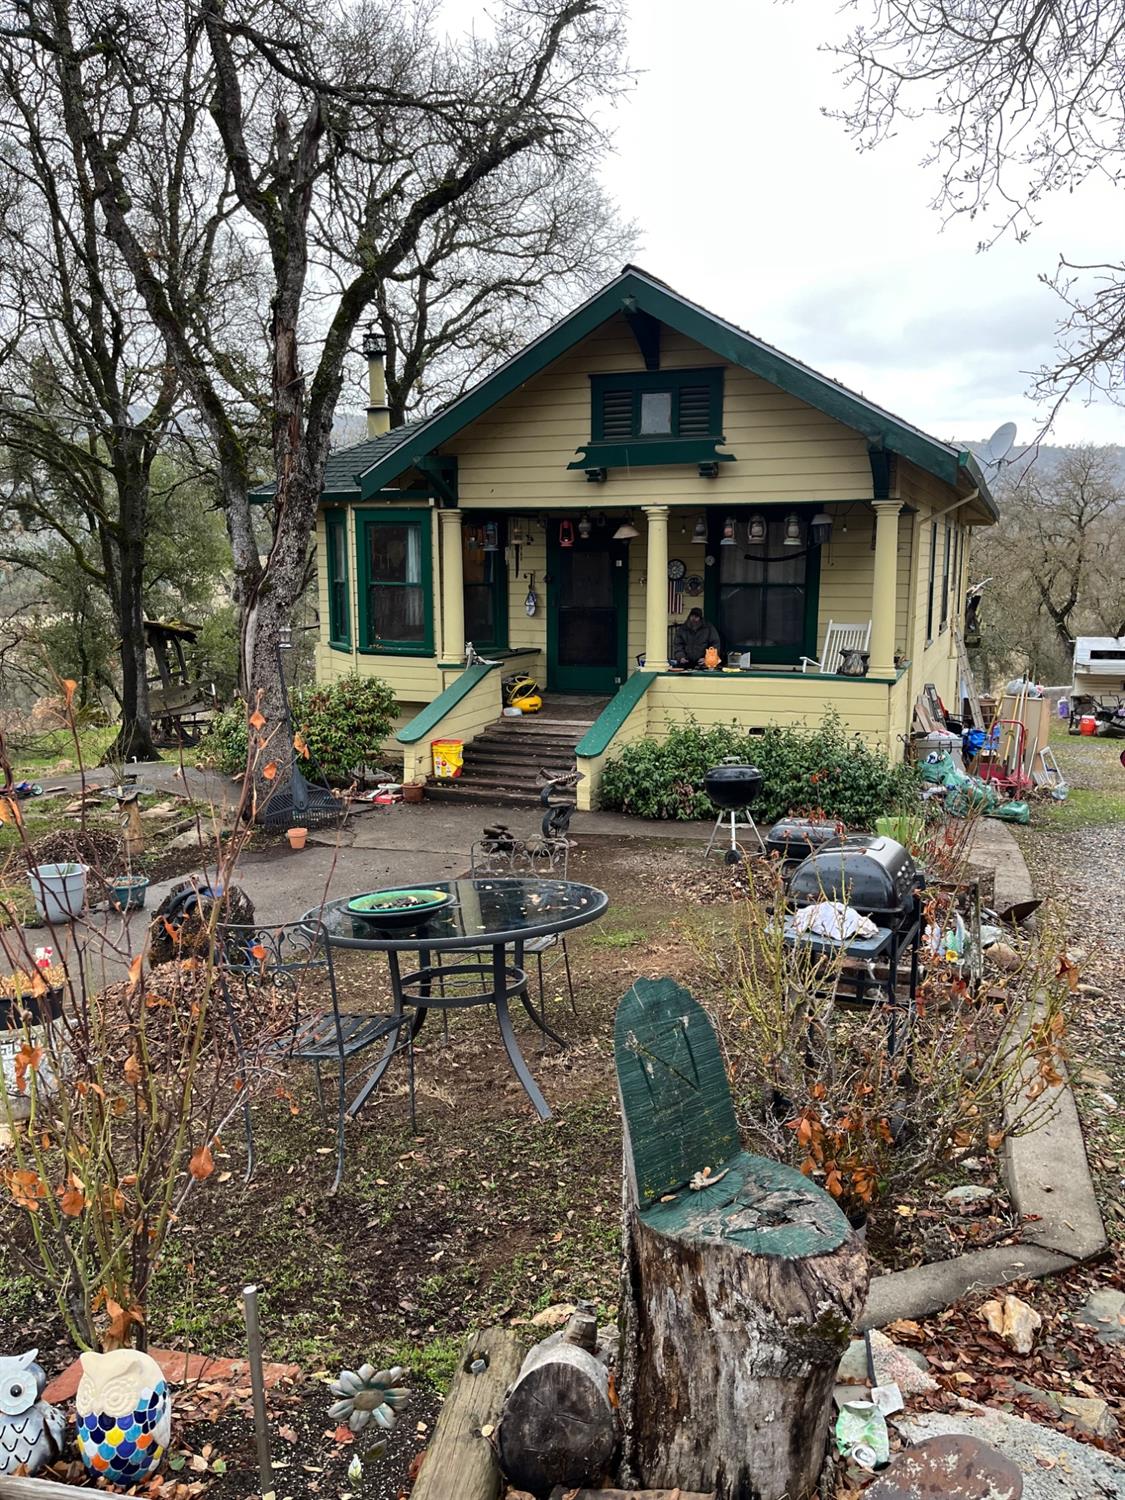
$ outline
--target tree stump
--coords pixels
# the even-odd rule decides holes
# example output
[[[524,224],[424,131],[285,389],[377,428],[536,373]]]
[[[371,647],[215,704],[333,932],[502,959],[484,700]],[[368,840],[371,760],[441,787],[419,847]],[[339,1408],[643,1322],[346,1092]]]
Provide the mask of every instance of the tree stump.
[[[536,1494],[546,1494],[556,1485],[573,1486],[595,1482],[605,1474],[617,1444],[617,1419],[610,1396],[608,1368],[592,1353],[597,1328],[592,1314],[578,1310],[560,1335],[547,1338],[529,1352],[506,1399],[497,1435],[498,1456],[502,1468],[513,1485]]]
[[[743,1153],[719,1047],[708,1019],[690,995],[671,980],[637,980],[617,1010],[615,1049],[625,1137],[621,1411],[624,1429],[622,1483],[716,1492],[721,1500],[804,1500],[815,1491],[826,1448],[836,1367],[864,1301],[868,1276],[863,1248],[832,1198],[792,1168]]]

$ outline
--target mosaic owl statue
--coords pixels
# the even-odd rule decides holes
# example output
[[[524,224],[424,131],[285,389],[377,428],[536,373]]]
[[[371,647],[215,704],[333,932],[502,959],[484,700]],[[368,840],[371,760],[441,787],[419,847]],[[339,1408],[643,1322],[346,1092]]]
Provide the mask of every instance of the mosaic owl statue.
[[[13,1475],[22,1468],[32,1476],[61,1454],[66,1424],[65,1414],[40,1399],[46,1384],[45,1372],[36,1361],[38,1350],[32,1349],[19,1356],[0,1357],[0,1475]]]
[[[149,1475],[163,1459],[171,1434],[171,1398],[161,1369],[150,1356],[138,1350],[122,1349],[104,1353],[84,1352],[80,1357],[82,1375],[76,1396],[77,1440],[80,1456],[90,1473],[118,1485],[129,1486]]]

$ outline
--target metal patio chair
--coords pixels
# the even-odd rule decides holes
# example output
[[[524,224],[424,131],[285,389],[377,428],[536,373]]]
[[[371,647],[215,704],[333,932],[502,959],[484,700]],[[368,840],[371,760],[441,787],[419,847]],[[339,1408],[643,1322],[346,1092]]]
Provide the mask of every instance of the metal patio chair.
[[[357,1014],[341,1010],[330,940],[320,923],[296,922],[269,927],[217,924],[214,945],[215,967],[240,1062],[302,1062],[312,1064],[318,1101],[325,1111],[322,1065],[334,1063],[337,1075],[337,1166],[331,1192],[337,1192],[344,1172],[347,1071],[350,1060],[380,1040],[409,1052],[411,1114],[414,1110],[413,1053],[409,1018],[379,1013]],[[238,988],[250,1013],[254,996],[268,989],[293,1008],[285,1025],[258,1047],[247,1037],[231,987]],[[242,1106],[247,1152],[246,1181],[254,1175],[255,1153],[250,1101],[247,1096]],[[316,1009],[309,1004],[310,990],[326,988],[330,1004]]]
[[[566,839],[550,840],[541,838],[529,840],[486,838],[473,842],[470,852],[470,872],[472,876],[525,877],[566,880],[570,847]],[[524,953],[535,955],[541,1015],[545,1018],[544,956],[557,948],[562,958],[571,1010],[574,1015],[578,1013],[565,934],[554,934],[529,940],[524,946]]]

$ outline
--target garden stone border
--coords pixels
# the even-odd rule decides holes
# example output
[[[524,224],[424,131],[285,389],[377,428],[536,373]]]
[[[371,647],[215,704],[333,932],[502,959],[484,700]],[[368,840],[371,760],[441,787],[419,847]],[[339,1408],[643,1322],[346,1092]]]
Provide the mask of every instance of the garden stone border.
[[[1100,1256],[1108,1243],[1090,1175],[1079,1118],[1068,1077],[1044,1096],[1054,1107],[1044,1124],[1030,1134],[1009,1139],[1005,1146],[1005,1175],[1014,1207],[1025,1220],[1031,1215],[1022,1244],[972,1252],[944,1261],[875,1277],[858,1328],[877,1328],[899,1318],[915,1319],[949,1306],[970,1291],[983,1291],[1015,1280],[1046,1277]],[[994,820],[981,820],[973,837],[972,862],[995,870],[997,908],[1033,897],[1033,888],[1026,864],[1010,830]],[[1024,1025],[1031,1025],[1038,1007],[1028,1004]]]

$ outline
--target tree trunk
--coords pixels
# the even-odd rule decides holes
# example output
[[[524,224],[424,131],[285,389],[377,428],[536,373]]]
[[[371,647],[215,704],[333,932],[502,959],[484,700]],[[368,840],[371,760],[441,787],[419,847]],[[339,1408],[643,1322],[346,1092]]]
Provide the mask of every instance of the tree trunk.
[[[148,516],[148,476],[137,463],[129,472],[118,475],[119,524],[117,538],[117,605],[122,683],[120,728],[102,761],[161,760],[153,740],[149,707],[143,606],[145,544]]]
[[[814,1493],[825,1454],[836,1368],[866,1294],[867,1274],[864,1250],[852,1232],[831,1254],[793,1258],[753,1253],[725,1239],[673,1238],[654,1231],[638,1217],[626,1170],[624,1214],[621,1403],[624,1428],[622,1481],[657,1487],[716,1490],[722,1500],[805,1500]],[[800,1222],[802,1209],[782,1210]]]

